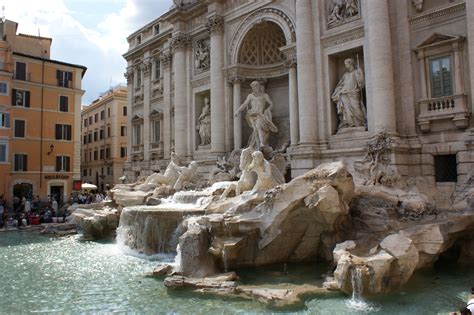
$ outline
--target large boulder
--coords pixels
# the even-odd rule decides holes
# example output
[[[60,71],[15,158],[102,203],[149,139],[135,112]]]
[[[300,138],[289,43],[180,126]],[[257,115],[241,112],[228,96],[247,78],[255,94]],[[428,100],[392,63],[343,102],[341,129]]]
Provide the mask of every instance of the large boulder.
[[[359,295],[370,295],[390,291],[399,287],[408,281],[416,267],[418,262],[418,252],[412,241],[400,234],[392,234],[383,239],[379,246],[371,249],[371,253],[365,256],[354,254],[365,249],[357,248],[355,241],[347,241],[336,246],[333,253],[334,259],[337,263],[337,267],[334,274],[335,287],[346,293],[351,294],[355,289]],[[359,283],[360,287],[354,287],[356,283]],[[363,243],[358,247],[364,247]]]
[[[212,271],[214,262],[223,269],[247,266],[255,266],[292,261],[309,261],[319,257],[326,260],[331,260],[333,247],[344,239],[349,225],[349,204],[354,192],[354,185],[351,176],[342,162],[335,162],[321,165],[287,183],[266,192],[252,195],[248,193],[229,199],[230,207],[220,202],[218,207],[208,206],[218,213],[220,209],[227,209],[224,213],[205,216],[199,219],[206,224],[199,224],[199,228],[193,226],[179,239],[182,253],[181,261],[183,266],[190,265],[190,269],[182,269],[184,276],[196,272],[196,267],[204,261],[204,275]]]
[[[136,191],[132,191],[120,188],[121,189],[112,189],[112,197],[116,204],[124,207],[137,205],[141,205],[145,203],[147,197],[149,197],[154,193],[152,192]]]
[[[119,216],[116,209],[106,207],[98,210],[92,208],[86,209],[77,207],[71,215],[72,222],[78,225],[80,230],[83,232],[84,237],[97,240],[114,237],[116,229],[119,223]]]

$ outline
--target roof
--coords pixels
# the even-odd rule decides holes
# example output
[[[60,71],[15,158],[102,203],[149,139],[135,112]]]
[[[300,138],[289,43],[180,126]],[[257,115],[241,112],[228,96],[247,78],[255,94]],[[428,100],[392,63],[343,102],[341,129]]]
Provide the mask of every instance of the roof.
[[[20,33],[16,36],[28,37],[29,38],[42,39],[52,41],[52,38],[39,36],[26,34]]]
[[[82,69],[83,70],[82,74],[82,78],[83,77],[87,69],[87,67],[80,65],[68,63],[56,60],[44,58],[39,57],[21,53],[17,52],[13,52],[13,55],[15,55],[29,58],[38,60],[55,64],[62,65],[70,67]]]

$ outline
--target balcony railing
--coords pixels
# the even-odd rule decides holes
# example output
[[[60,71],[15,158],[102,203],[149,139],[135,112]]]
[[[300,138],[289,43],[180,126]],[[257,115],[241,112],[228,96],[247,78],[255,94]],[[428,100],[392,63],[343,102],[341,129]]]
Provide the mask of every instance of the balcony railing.
[[[138,144],[140,145],[132,145],[132,153],[137,153],[143,151],[143,144]]]
[[[430,131],[432,122],[439,120],[452,120],[457,128],[462,129],[467,128],[470,114],[467,105],[467,96],[462,94],[458,95],[448,96],[437,98],[425,99],[419,101],[420,113],[418,117],[418,123],[421,129],[421,131],[426,132]]]

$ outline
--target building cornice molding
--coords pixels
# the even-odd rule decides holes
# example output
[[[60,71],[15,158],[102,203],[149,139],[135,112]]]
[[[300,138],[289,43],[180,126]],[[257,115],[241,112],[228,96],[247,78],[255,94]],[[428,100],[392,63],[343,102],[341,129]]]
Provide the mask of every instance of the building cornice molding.
[[[437,8],[431,11],[413,16],[409,20],[410,25],[417,25],[422,24],[426,22],[430,22],[434,20],[455,14],[462,11],[465,11],[466,7],[466,2],[460,2],[462,3],[457,3],[453,5],[447,6],[448,7]],[[467,0],[470,1],[472,0]]]
[[[323,48],[327,48],[342,44],[361,38],[363,38],[365,34],[364,27],[365,26],[361,25],[356,27],[323,37],[321,39],[322,44]]]

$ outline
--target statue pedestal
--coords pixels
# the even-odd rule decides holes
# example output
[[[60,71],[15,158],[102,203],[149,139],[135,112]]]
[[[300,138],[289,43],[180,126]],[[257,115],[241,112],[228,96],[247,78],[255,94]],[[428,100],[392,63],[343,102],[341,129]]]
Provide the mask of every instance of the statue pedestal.
[[[209,151],[211,149],[211,145],[209,144],[207,145],[200,145],[197,147],[197,151],[205,151],[205,150]]]
[[[339,129],[336,134],[338,135],[343,134],[351,134],[360,132],[364,132],[366,131],[366,127],[364,126],[360,126],[362,127],[347,127]]]

